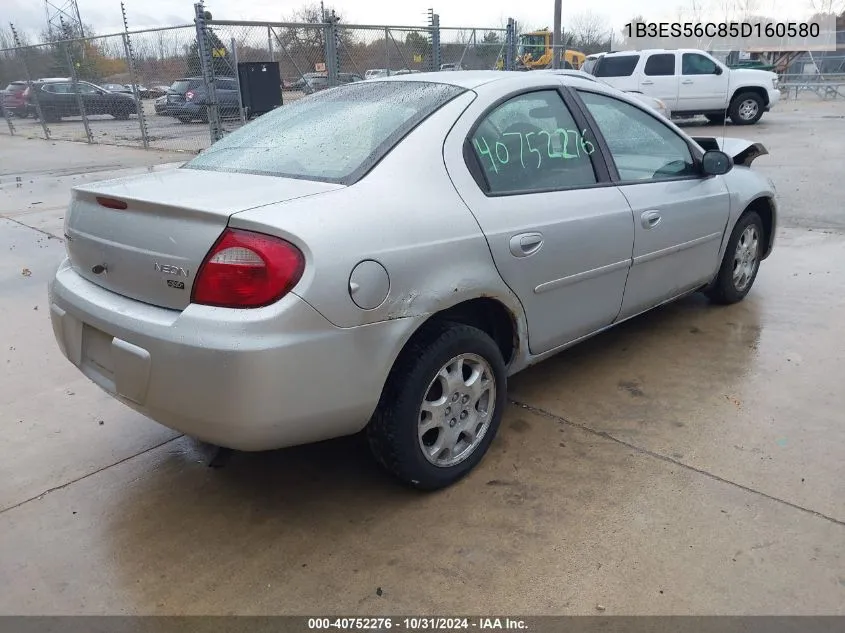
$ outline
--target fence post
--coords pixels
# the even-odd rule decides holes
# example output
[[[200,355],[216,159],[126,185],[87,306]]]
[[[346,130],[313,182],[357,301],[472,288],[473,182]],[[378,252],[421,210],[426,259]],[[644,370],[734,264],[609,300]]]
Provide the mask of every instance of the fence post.
[[[242,123],[246,123],[245,113],[243,104],[242,91],[239,69],[238,68],[238,64],[237,43],[235,37],[232,37],[230,45],[232,52],[233,71],[235,76],[238,88],[238,97],[240,118]]]
[[[337,38],[338,34],[336,25],[337,19],[333,12],[331,16],[326,19],[325,26],[325,60],[327,73],[327,77],[329,86],[336,86],[339,82],[339,69],[340,63],[338,51]]]
[[[516,24],[514,18],[508,18],[506,34],[506,41],[505,62],[504,66],[505,70],[513,70],[515,65],[516,51]]]
[[[44,119],[44,114],[40,105],[40,100],[38,96],[37,91],[33,89],[32,80],[20,40],[16,29],[12,23],[10,25],[16,49],[16,55],[20,55],[20,57],[28,87],[28,91],[35,103],[36,113],[43,130],[45,139],[50,140],[50,132]]]
[[[213,144],[223,137],[219,113],[219,105],[217,100],[211,47],[207,35],[207,20],[203,2],[201,1],[194,4],[195,12],[195,22],[197,34],[198,55],[201,64],[203,80],[205,85],[207,97],[207,113],[211,140]]]
[[[0,96],[0,110],[2,110],[2,114],[5,119],[9,129],[11,135],[15,135],[15,130],[10,114],[5,106],[2,96]]]
[[[71,54],[69,45],[66,41],[63,45],[65,51],[65,55],[71,75],[71,80],[78,109],[82,120],[88,143],[93,143],[93,139],[84,105],[84,101],[79,89],[78,77],[73,57]]]
[[[387,76],[390,76],[390,59],[389,32],[389,28],[385,27],[384,31],[385,37],[385,68],[387,72]]]
[[[149,144],[148,131],[142,98],[138,89],[137,74],[135,70],[134,59],[134,52],[132,48],[124,3],[121,0],[121,7],[125,30],[122,38],[127,59],[129,74],[133,89],[133,96],[135,101],[143,145],[144,149],[149,149]]]
[[[275,61],[274,54],[273,39],[272,35],[273,33],[272,28],[269,24],[267,27],[267,34],[268,46],[269,58],[271,62]]]
[[[431,33],[432,55],[432,71],[439,71],[442,64],[440,41],[440,29],[439,14],[430,11]]]

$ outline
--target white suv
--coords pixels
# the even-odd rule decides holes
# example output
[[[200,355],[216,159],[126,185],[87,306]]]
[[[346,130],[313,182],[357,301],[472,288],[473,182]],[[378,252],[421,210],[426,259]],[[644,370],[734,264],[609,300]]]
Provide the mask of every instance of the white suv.
[[[780,93],[777,88],[777,75],[773,72],[750,69],[731,69],[702,50],[651,50],[616,52],[603,55],[594,66],[592,74],[618,89],[625,91],[636,91],[663,101],[675,116],[704,115],[713,123],[722,123],[728,117],[737,125],[754,124],[780,100]]]

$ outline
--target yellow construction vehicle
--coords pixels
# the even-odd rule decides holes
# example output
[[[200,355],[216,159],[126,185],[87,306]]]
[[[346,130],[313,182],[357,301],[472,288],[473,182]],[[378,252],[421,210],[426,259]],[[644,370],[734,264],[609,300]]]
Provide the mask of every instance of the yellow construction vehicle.
[[[524,70],[529,70],[545,68],[551,68],[553,59],[552,46],[552,33],[548,28],[537,31],[521,34],[519,38],[519,45],[517,53],[517,68]],[[561,67],[579,69],[586,59],[586,55],[580,51],[565,49],[561,54]]]

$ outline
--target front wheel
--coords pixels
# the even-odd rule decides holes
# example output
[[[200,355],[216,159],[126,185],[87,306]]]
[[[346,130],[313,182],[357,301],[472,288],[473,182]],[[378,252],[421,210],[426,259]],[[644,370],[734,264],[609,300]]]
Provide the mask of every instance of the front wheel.
[[[733,230],[718,274],[711,287],[707,289],[706,294],[715,304],[731,304],[741,301],[749,292],[757,276],[763,248],[763,237],[764,233],[762,221],[756,212],[751,211],[744,214],[738,221]]]
[[[435,323],[419,333],[400,355],[389,376],[377,409],[367,428],[369,443],[374,456],[383,467],[405,484],[419,489],[432,490],[447,487],[465,476],[482,460],[497,432],[506,402],[507,383],[505,364],[498,346],[485,332],[473,327],[456,323]]]
[[[756,123],[762,117],[764,109],[764,103],[762,97],[758,94],[754,92],[746,92],[738,95],[732,100],[728,112],[731,121],[736,125],[748,125]]]

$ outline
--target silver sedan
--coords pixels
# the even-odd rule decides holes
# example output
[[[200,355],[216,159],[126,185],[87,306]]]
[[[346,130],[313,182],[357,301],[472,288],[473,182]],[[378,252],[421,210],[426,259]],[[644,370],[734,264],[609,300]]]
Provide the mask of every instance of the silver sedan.
[[[481,462],[496,433],[505,408],[508,377],[588,337],[673,299],[699,290],[723,305],[742,300],[752,287],[761,262],[772,251],[777,215],[773,185],[749,166],[766,148],[740,140],[694,139],[632,97],[597,82],[552,74],[485,71],[405,75],[332,88],[278,109],[233,132],[180,168],[75,187],[65,221],[66,255],[48,289],[55,337],[66,357],[87,377],[126,405],[167,426],[211,443],[240,450],[265,450],[365,432],[377,460],[403,482],[426,490],[448,486]]]

